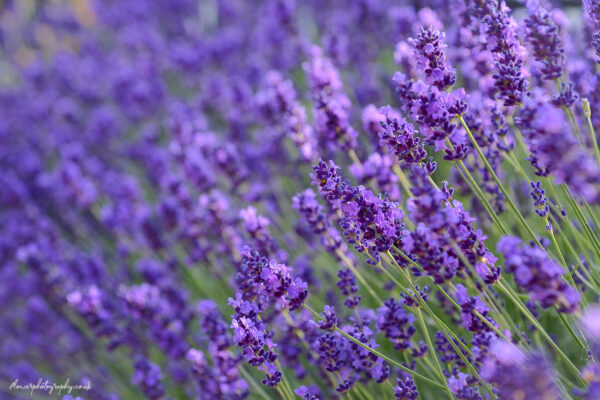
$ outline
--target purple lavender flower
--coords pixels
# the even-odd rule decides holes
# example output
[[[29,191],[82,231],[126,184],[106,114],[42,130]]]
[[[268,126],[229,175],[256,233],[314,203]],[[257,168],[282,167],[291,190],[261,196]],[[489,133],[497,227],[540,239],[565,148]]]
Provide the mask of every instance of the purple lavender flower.
[[[566,62],[562,43],[558,26],[554,23],[550,14],[544,9],[540,7],[526,18],[524,22],[526,29],[526,34],[527,40],[533,48],[533,55],[536,61],[542,64],[541,71],[543,79],[550,80],[558,79],[564,71]]]
[[[140,357],[134,364],[135,371],[131,379],[132,384],[138,385],[144,394],[146,396],[150,399],[155,400],[162,398],[165,393],[165,389],[161,381],[163,378],[160,368],[156,365],[150,362],[145,357]]]
[[[596,305],[591,306],[586,310],[581,318],[580,322],[583,332],[585,336],[588,340],[590,345],[590,349],[593,355],[596,357],[600,356],[600,307]]]
[[[403,380],[399,378],[397,380],[397,384],[394,388],[394,395],[397,400],[417,400],[418,396],[417,388],[414,382],[411,377],[407,377]]]
[[[310,87],[315,101],[317,126],[321,141],[329,147],[338,145],[345,150],[354,148],[356,144],[357,133],[352,127],[349,120],[350,101],[343,91],[342,84],[337,71],[330,60],[324,56],[321,49],[315,46],[311,50],[310,59],[302,66],[307,74]]]
[[[299,396],[304,400],[320,400],[318,396],[312,394],[306,386],[300,386],[294,390],[294,393]]]
[[[257,313],[258,309],[254,303],[242,299],[239,293],[235,300],[229,298],[229,303],[233,308],[235,312],[232,319],[232,323],[231,327],[234,333],[234,340],[235,344],[243,349],[243,356],[249,364],[261,370],[266,375],[262,383],[268,386],[275,386],[281,381],[281,373],[277,368],[274,363],[278,356],[274,351],[275,345],[271,339],[272,333],[266,328],[264,323],[258,317]]]
[[[429,25],[427,28],[421,27],[418,33],[415,37],[408,40],[408,43],[412,45],[415,50],[414,52],[418,69],[423,72],[427,83],[436,87],[441,90],[451,87],[456,81],[456,72],[451,65],[446,59],[444,48],[446,47],[444,40],[445,35]]]
[[[359,288],[356,282],[356,278],[350,269],[340,269],[337,275],[339,279],[337,282],[337,285],[341,292],[346,298],[344,302],[345,306],[352,309],[356,308],[360,303],[363,297],[357,295]]]
[[[267,83],[267,87],[264,91],[257,94],[257,99],[259,106],[267,116],[280,122],[284,129],[284,133],[290,137],[298,149],[302,157],[308,161],[312,161],[316,156],[316,139],[312,128],[309,124],[305,109],[301,103],[297,100],[297,96],[291,81],[285,80],[279,72],[273,71],[268,71],[266,79]]]
[[[552,104],[558,107],[563,107],[568,108],[574,105],[579,99],[579,95],[574,91],[573,83],[564,84],[566,83],[561,83],[560,93],[552,98]]]
[[[563,281],[563,276],[565,272],[561,266],[547,256],[545,252],[537,246],[525,244],[519,239],[515,237],[505,236],[497,243],[498,250],[504,254],[506,271],[512,273],[518,286],[528,292],[533,300],[538,301],[543,308],[557,306],[560,312],[569,313],[576,311],[579,302],[579,297],[576,290]]]
[[[451,242],[455,241],[481,277],[490,284],[496,281],[500,274],[500,267],[494,265],[496,258],[485,246],[485,235],[473,226],[473,219],[464,209],[461,203],[454,199],[450,205],[447,199],[448,188],[445,193],[433,187],[427,179],[428,173],[423,167],[413,166],[411,173],[414,197],[407,201],[407,210],[412,221],[417,224],[414,231],[405,233],[400,248],[406,252],[424,268],[426,274],[432,277],[439,283],[449,280],[466,267],[456,254]],[[420,270],[413,270],[415,274],[420,274]],[[400,257],[399,262],[405,263]]]
[[[503,101],[505,106],[511,106],[522,102],[522,98],[527,89],[528,85],[522,71],[524,51],[517,38],[516,25],[513,19],[509,14],[510,10],[503,1],[498,7],[498,0],[482,0],[474,2],[472,9],[472,14],[479,23],[484,31],[487,48],[494,56],[494,63],[495,71],[493,75],[498,98]]]
[[[402,198],[399,187],[398,178],[394,173],[392,168],[394,163],[393,159],[387,155],[383,155],[379,153],[373,153],[361,164],[352,164],[349,169],[351,174],[363,185],[375,184],[378,189],[388,198],[393,201],[400,201]]]
[[[319,321],[318,325],[320,329],[328,331],[334,331],[337,326],[338,321],[336,316],[334,307],[327,305],[325,305],[323,313],[321,315],[326,319],[323,321]]]
[[[545,195],[545,190],[542,188],[540,180],[536,182],[530,182],[530,187],[531,185],[532,190],[530,194],[534,202],[534,206],[537,207],[535,211],[540,217],[545,218],[549,215],[549,207],[547,203],[548,201]]]
[[[539,353],[525,354],[514,345],[500,339],[492,346],[491,355],[482,367],[480,373],[483,379],[494,384],[497,389],[497,393],[500,398],[515,398],[519,396],[529,399],[544,399],[557,400],[562,398],[558,389],[554,371],[543,355]]]
[[[596,56],[596,62],[600,64],[600,32],[597,32],[592,35],[592,45],[594,49]]]
[[[401,351],[405,350],[411,347],[411,337],[415,334],[416,330],[413,325],[415,319],[413,315],[404,310],[402,301],[397,301],[393,298],[389,298],[377,311],[377,317],[376,326],[379,331],[384,333],[385,337],[389,339],[394,344],[394,348]]]
[[[402,222],[403,215],[397,204],[377,196],[362,186],[355,187],[344,181],[337,174],[338,167],[331,161],[327,164],[322,160],[317,164],[313,166],[314,174],[311,174],[312,184],[318,185],[321,193],[333,209],[340,209],[342,216],[340,223],[347,241],[351,244],[360,252],[367,250],[377,258],[378,253],[388,251],[394,242],[398,241],[401,237],[404,226]]]
[[[580,196],[590,203],[600,202],[600,189],[594,183],[600,181],[600,168],[588,153],[582,150],[567,125],[561,110],[557,110],[547,103],[541,94],[536,92],[524,102],[524,106],[520,111],[516,121],[524,134],[526,142],[531,153],[529,160],[536,170],[536,175],[543,176],[554,175],[556,183],[565,183],[571,191]]]
[[[382,147],[385,147],[399,159],[409,164],[421,164],[427,157],[427,153],[420,141],[420,137],[415,137],[417,133],[412,125],[402,118],[395,117],[390,111],[390,107],[386,107],[381,110],[386,119],[381,120],[381,126],[379,132],[380,143]]]
[[[342,350],[343,341],[339,336],[333,333],[329,333],[320,336],[318,340],[313,345],[319,356],[319,361],[327,371],[332,372],[339,371],[344,365],[344,361],[340,354]]]
[[[236,276],[236,281],[239,289],[238,294],[245,299],[252,299],[257,303],[259,313],[263,311],[271,304],[277,304],[284,307],[287,306],[292,310],[299,308],[308,294],[307,285],[298,278],[293,278],[290,273],[290,269],[284,264],[277,263],[274,259],[269,259],[265,257],[245,246],[241,251],[242,257],[242,261]]]
[[[596,0],[583,0],[584,9],[587,20],[589,24],[596,28],[600,28],[600,3]]]
[[[585,390],[577,390],[575,394],[583,396],[583,400],[592,400],[596,398],[600,395],[600,363],[591,363],[582,369],[581,374],[582,379],[589,385]]]

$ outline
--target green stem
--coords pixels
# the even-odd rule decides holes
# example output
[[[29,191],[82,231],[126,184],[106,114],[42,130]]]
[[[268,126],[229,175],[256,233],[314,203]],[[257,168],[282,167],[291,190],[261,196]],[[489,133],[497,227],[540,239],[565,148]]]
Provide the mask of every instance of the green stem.
[[[245,369],[241,364],[239,367],[239,371],[244,378],[256,392],[258,394],[264,399],[267,400],[271,400],[269,396],[267,394],[263,389]]]
[[[581,378],[578,368],[573,363],[553,340],[536,318],[534,317],[510,287],[502,277],[497,286],[515,305],[532,324],[537,328],[540,333],[561,358],[580,384],[585,384]]]
[[[589,225],[582,212],[569,189],[565,184],[561,184],[562,188],[575,212],[584,230],[588,236],[597,255],[600,256],[600,243]]]
[[[492,168],[469,128],[462,116],[459,116],[459,121],[467,133],[471,142],[475,148],[486,167],[486,168],[494,180],[505,197],[511,208],[522,224],[536,243],[541,249],[544,249],[537,237],[524,218],[502,183]]]
[[[582,106],[584,114],[586,118],[587,123],[595,154],[598,162],[600,165],[600,152],[594,128],[592,123],[591,116],[591,110],[589,100],[583,97],[582,102]]]

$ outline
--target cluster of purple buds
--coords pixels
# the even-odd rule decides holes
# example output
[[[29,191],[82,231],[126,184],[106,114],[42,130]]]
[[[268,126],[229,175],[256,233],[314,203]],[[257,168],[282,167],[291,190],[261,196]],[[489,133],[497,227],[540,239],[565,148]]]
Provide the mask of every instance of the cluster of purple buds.
[[[525,52],[517,37],[516,23],[509,14],[509,9],[503,1],[499,4],[498,0],[479,0],[474,2],[471,12],[474,18],[484,30],[487,49],[493,54],[495,71],[493,75],[498,99],[502,100],[505,106],[512,106],[521,103],[528,86],[528,83],[522,71]]]
[[[542,78],[548,80],[554,80],[561,77],[565,68],[565,52],[561,42],[561,38],[558,26],[554,23],[550,14],[544,9],[540,7],[534,12],[524,21],[526,29],[526,37],[533,49],[533,53],[535,60],[542,64],[541,68]]]
[[[327,201],[333,210],[340,210],[342,216],[340,225],[344,231],[344,238],[360,252],[367,251],[375,257],[381,252],[385,252],[391,249],[392,245],[401,238],[404,227],[402,220],[404,216],[397,204],[377,196],[362,186],[354,187],[337,175],[338,168],[332,160],[328,164],[321,160],[313,168],[314,172],[311,176],[313,184],[318,186],[321,194]]]
[[[241,252],[242,258],[236,278],[236,282],[238,287],[238,293],[245,299],[254,301],[258,306],[258,311],[262,312],[272,304],[282,308],[288,307],[291,311],[301,307],[308,294],[307,284],[299,278],[293,278],[290,273],[290,269],[284,264],[279,263],[273,259],[269,259],[252,250],[248,246],[244,246]]]
[[[280,73],[276,71],[269,71],[266,78],[267,88],[257,95],[259,106],[268,118],[274,119],[281,124],[285,135],[289,136],[295,144],[304,160],[311,161],[316,157],[317,148],[316,138],[307,117],[305,107],[298,101],[292,82],[284,79]]]
[[[156,365],[150,362],[144,357],[139,357],[134,364],[135,371],[131,378],[132,384],[137,385],[140,387],[145,396],[152,400],[157,400],[162,398],[166,392],[162,382],[163,376],[160,368]]]
[[[558,400],[562,398],[557,387],[556,378],[552,369],[545,357],[539,353],[525,354],[513,344],[499,339],[492,347],[490,356],[483,365],[480,372],[481,377],[494,385],[499,398],[508,399],[512,398]]]
[[[345,296],[344,305],[351,309],[357,308],[360,303],[363,297],[357,295],[359,288],[356,282],[356,278],[353,273],[350,269],[346,268],[347,269],[340,269],[337,274],[338,278],[337,285],[341,293]]]
[[[351,104],[349,98],[344,94],[341,80],[337,71],[330,60],[325,56],[319,47],[315,46],[311,49],[310,58],[303,66],[307,75],[310,88],[316,105],[316,119],[320,141],[328,146],[338,145],[346,151],[355,147],[358,134],[350,124],[349,113]]]
[[[460,133],[454,120],[458,116],[463,115],[467,110],[466,94],[462,89],[449,93],[440,90],[436,87],[429,85],[422,81],[415,82],[407,79],[404,74],[396,72],[393,78],[396,85],[396,93],[409,116],[419,124],[421,132],[428,145],[435,145],[437,150],[444,148],[445,139],[449,137],[454,147],[460,147],[447,155],[451,159],[463,159],[467,151],[463,149],[465,140]]]
[[[407,164],[420,164],[424,162],[427,157],[427,153],[421,141],[421,138],[416,136],[417,133],[414,126],[401,117],[393,114],[389,107],[382,108],[381,112],[386,118],[380,122],[379,137],[381,146],[387,148],[388,151],[396,156],[399,161],[403,161]]]
[[[381,193],[392,201],[400,201],[402,197],[399,187],[399,180],[397,176],[393,171],[394,159],[387,155],[376,152],[371,154],[367,160],[359,164],[355,163],[348,168],[350,172],[362,185],[376,184]]]
[[[456,81],[456,72],[451,65],[446,59],[444,48],[447,47],[444,41],[444,33],[440,32],[429,25],[428,27],[420,27],[419,31],[415,37],[409,39],[408,42],[414,49],[414,55],[416,59],[417,67],[424,75],[427,83],[436,87],[440,90],[444,90],[454,85]]]
[[[573,193],[582,197],[589,203],[600,203],[600,190],[596,184],[600,179],[600,168],[590,154],[580,147],[576,139],[569,129],[562,111],[556,109],[538,92],[534,92],[526,100],[516,119],[517,123],[524,135],[525,141],[531,154],[528,159],[536,171],[536,175],[543,176],[553,175],[557,183],[566,184]]]
[[[534,202],[534,206],[536,207],[535,211],[539,216],[543,218],[547,221],[547,219],[550,209],[549,210],[548,200],[545,194],[545,190],[542,188],[540,180],[536,182],[529,182],[532,189],[530,194]],[[553,229],[549,221],[546,226],[546,228],[549,232]]]
[[[405,311],[403,301],[397,301],[392,297],[384,303],[384,305],[377,310],[377,320],[376,325],[378,330],[384,333],[385,337],[393,343],[395,349],[402,351],[412,347],[411,340],[416,331],[413,325],[415,319],[413,315]]]
[[[396,400],[417,400],[418,396],[417,388],[414,382],[411,377],[407,377],[403,379],[397,377],[397,384],[394,388],[394,393]]]
[[[568,313],[574,312],[577,308],[580,300],[577,291],[566,283],[563,279],[564,269],[546,254],[545,250],[534,244],[525,244],[517,237],[505,236],[498,242],[497,249],[504,254],[506,271],[513,274],[515,281],[519,287],[529,293],[532,299],[540,303],[543,308],[557,306],[559,312]]]
[[[317,395],[311,394],[310,389],[305,386],[301,386],[294,390],[294,393],[304,400],[320,400],[320,399]]]
[[[486,283],[491,284],[497,281],[501,271],[500,267],[495,265],[496,258],[485,246],[485,235],[473,226],[473,219],[464,209],[461,203],[456,200],[448,200],[449,189],[445,187],[446,193],[436,188],[429,182],[427,172],[423,167],[413,166],[411,171],[413,197],[407,201],[407,211],[411,220],[417,224],[414,231],[406,232],[402,240],[402,245],[398,247],[403,250],[424,269],[425,273],[434,278],[436,283],[442,283],[451,279],[458,273],[467,267],[456,253],[454,243],[459,247],[467,259]],[[420,270],[414,268],[413,273],[421,274]]]
[[[235,300],[229,298],[229,303],[233,308],[235,313],[232,318],[232,326],[235,344],[241,348],[244,359],[252,366],[256,367],[264,373],[266,377],[262,382],[268,386],[275,386],[281,381],[281,373],[274,363],[279,355],[274,351],[275,345],[271,340],[272,332],[267,329],[265,324],[260,318],[258,314],[258,307],[253,302],[245,300],[238,294]]]
[[[334,331],[337,326],[338,322],[334,307],[329,305],[326,305],[322,314],[324,321],[319,321],[318,324],[319,328],[326,331]]]

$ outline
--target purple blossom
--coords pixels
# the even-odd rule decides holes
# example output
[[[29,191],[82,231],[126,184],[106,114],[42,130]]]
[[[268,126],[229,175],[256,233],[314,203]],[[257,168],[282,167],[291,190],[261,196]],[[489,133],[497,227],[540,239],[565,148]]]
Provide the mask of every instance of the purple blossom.
[[[534,12],[532,12],[524,22],[526,29],[526,37],[533,49],[533,55],[536,61],[542,64],[541,71],[543,79],[552,80],[560,78],[564,71],[566,62],[562,43],[558,26],[554,23],[550,14],[544,8],[539,8]]]
[[[378,133],[381,146],[386,148],[400,160],[410,164],[414,163],[419,164],[423,162],[427,157],[427,153],[423,146],[420,142],[421,138],[416,136],[417,133],[413,126],[400,117],[395,117],[390,111],[389,106],[381,110],[386,119],[381,119],[381,126]]]
[[[444,34],[436,30],[432,26],[425,27],[420,27],[418,34],[415,37],[408,40],[409,44],[415,49],[414,54],[416,58],[417,67],[424,75],[427,83],[436,87],[441,90],[451,87],[456,81],[456,72],[448,61],[446,61],[445,51]]]
[[[377,311],[376,327],[380,331],[394,344],[394,349],[402,351],[411,347],[411,340],[416,331],[413,325],[415,319],[413,315],[404,310],[402,301],[397,301],[393,298],[389,298]]]
[[[579,304],[579,296],[576,291],[563,280],[564,269],[553,260],[547,256],[544,250],[535,245],[524,244],[521,240],[515,237],[505,236],[498,243],[498,250],[504,254],[506,271],[512,273],[518,286],[528,292],[533,300],[538,301],[543,308],[557,306],[560,312],[570,313],[576,310]]]
[[[416,400],[418,397],[418,393],[417,388],[414,382],[411,377],[407,377],[403,380],[399,378],[397,380],[397,384],[394,388],[394,394],[397,400]]]
[[[528,86],[522,70],[525,53],[517,38],[516,24],[509,14],[509,9],[503,1],[498,5],[498,0],[482,0],[474,2],[472,13],[481,26],[485,35],[487,49],[493,54],[495,71],[493,75],[498,99],[502,100],[505,106],[510,106],[521,103]]]
[[[141,391],[150,399],[155,400],[162,398],[164,396],[165,390],[164,386],[161,382],[163,378],[162,372],[158,366],[150,362],[145,357],[140,357],[134,364],[135,371],[131,379],[131,383],[140,387]]]
[[[534,206],[537,207],[535,211],[540,217],[545,218],[549,215],[549,207],[547,203],[548,201],[545,195],[545,190],[542,188],[540,180],[536,182],[530,182],[530,187],[531,185],[532,190],[530,194],[534,202]]]
[[[539,93],[535,93],[526,100],[523,107],[518,116],[517,123],[524,134],[526,142],[531,153],[529,160],[536,171],[536,175],[545,176],[552,174],[555,178],[556,183],[568,185],[571,191],[591,203],[596,203],[600,201],[600,191],[594,183],[600,179],[600,168],[588,153],[582,150],[568,127],[561,111],[554,109]]]
[[[307,387],[305,386],[301,386],[294,390],[295,394],[299,396],[304,400],[319,400],[319,397],[311,393]]]
[[[349,98],[344,94],[341,80],[337,71],[330,60],[324,56],[322,50],[315,46],[311,49],[310,58],[303,66],[308,78],[309,85],[315,102],[317,127],[320,140],[329,147],[334,147],[338,145],[345,150],[354,148],[356,144],[357,133],[352,127],[349,120],[349,113],[351,104]]]
[[[376,196],[369,190],[362,186],[355,187],[344,181],[337,174],[338,167],[331,161],[327,164],[321,161],[313,166],[314,174],[311,174],[312,183],[318,185],[321,194],[328,202],[332,209],[340,209],[342,216],[340,223],[347,241],[351,244],[360,252],[367,250],[375,256],[379,253],[388,251],[394,242],[399,240],[402,235],[403,225],[402,220],[404,216],[402,212],[394,202]]]
[[[494,384],[497,389],[499,398],[511,398],[522,395],[528,399],[546,399],[557,400],[562,398],[557,386],[555,374],[545,357],[539,353],[525,354],[514,345],[500,339],[492,346],[491,356],[483,365],[480,373],[483,379]]]
[[[339,279],[337,282],[337,285],[341,292],[345,297],[344,305],[347,307],[352,309],[358,307],[363,297],[357,295],[359,288],[356,282],[356,279],[353,273],[350,269],[340,269],[337,275]]]
[[[335,309],[331,306],[327,305],[324,307],[324,311],[321,315],[326,319],[323,321],[318,321],[318,325],[320,329],[328,331],[334,331],[337,326],[338,321],[335,313]]]

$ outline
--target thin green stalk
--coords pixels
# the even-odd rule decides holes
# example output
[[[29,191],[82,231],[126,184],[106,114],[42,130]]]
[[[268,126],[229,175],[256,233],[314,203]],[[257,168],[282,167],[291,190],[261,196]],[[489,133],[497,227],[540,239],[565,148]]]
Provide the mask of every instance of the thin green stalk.
[[[281,383],[282,383],[286,393],[288,395],[293,399],[295,396],[293,392],[292,388],[289,382],[279,361],[277,358],[274,362],[275,364],[282,374]]]
[[[600,164],[600,152],[593,124],[591,118],[591,110],[589,100],[586,98],[582,98],[582,106],[583,112],[587,122],[588,128],[596,157],[599,164]]]
[[[497,315],[502,318],[505,328],[507,328],[521,337],[521,342],[525,344],[527,343],[523,335],[514,322],[510,315],[507,314],[505,308],[501,308],[496,305],[494,298],[488,287],[475,270],[473,266],[469,261],[464,255],[456,243],[453,243],[453,247],[455,248],[457,254],[461,259],[467,266],[472,275],[476,277],[483,290],[484,295],[488,298],[489,304],[494,308]]]
[[[588,236],[597,255],[600,256],[600,243],[591,229],[585,218],[582,212],[569,189],[565,184],[561,185],[561,186],[576,214],[584,230]]]
[[[275,387],[277,391],[281,397],[281,398],[285,400],[289,400],[288,398],[282,391],[278,385],[275,386]]]
[[[376,400],[371,395],[366,389],[364,386],[365,385],[358,385],[354,387],[356,387],[357,391],[360,391],[362,396],[368,400]]]
[[[244,378],[256,392],[258,394],[264,399],[267,400],[271,400],[269,396],[267,394],[263,389],[245,369],[241,364],[239,367],[239,371]]]
[[[495,212],[492,205],[490,204],[488,199],[480,188],[462,160],[457,160],[458,166],[457,170],[461,176],[463,180],[467,183],[486,211],[494,223],[500,230],[503,235],[506,235],[508,231],[506,229]],[[446,142],[450,149],[453,149],[453,145],[447,137]]]
[[[532,315],[526,307],[510,287],[505,282],[502,277],[497,286],[501,289],[501,290],[515,305],[535,327],[561,358],[575,378],[577,379],[580,384],[585,384],[581,378],[578,368],[573,363],[553,340],[536,318]]]
[[[494,171],[474,137],[463,117],[459,116],[459,121],[467,133],[471,142],[475,148],[490,174],[505,197],[511,208],[522,224],[536,243],[542,249],[544,248],[535,234],[524,218],[502,183]]]
[[[413,195],[410,189],[411,185],[410,186],[410,181],[408,180],[399,166],[395,163],[392,167],[393,170],[400,182],[408,197],[413,197]]]
[[[417,314],[417,318],[421,327],[424,336],[431,353],[438,374],[440,378],[445,384],[448,395],[451,399],[456,399],[450,388],[446,380],[436,351],[428,331],[428,329],[424,319],[420,308],[416,307],[415,313]],[[408,275],[407,279],[410,281],[410,277]],[[417,291],[416,295],[420,297]],[[411,282],[411,286],[415,287],[414,286]]]
[[[584,204],[585,208],[593,222],[596,228],[596,230],[600,229],[600,221],[598,218],[597,213],[595,213],[590,205],[587,201],[584,201]]]
[[[558,311],[555,306],[556,311],[563,323],[567,328],[577,343],[583,350],[587,351],[588,347],[583,343],[579,337],[574,331],[572,327],[563,314]]]
[[[511,342],[511,340],[506,337],[497,327],[483,316],[479,311],[475,310],[474,311],[475,315],[476,315],[491,329],[500,337],[505,340],[509,342]]]

